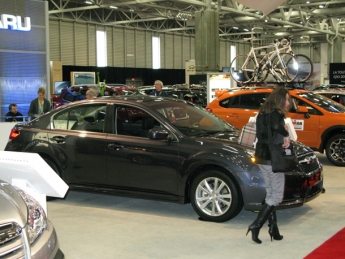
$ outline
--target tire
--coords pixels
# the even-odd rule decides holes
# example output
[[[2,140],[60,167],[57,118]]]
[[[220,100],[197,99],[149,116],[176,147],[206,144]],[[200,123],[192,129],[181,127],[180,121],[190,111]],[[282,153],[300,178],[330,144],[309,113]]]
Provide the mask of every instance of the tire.
[[[339,134],[334,136],[329,139],[326,145],[326,153],[327,157],[331,163],[337,166],[345,166],[345,135],[344,135]]]
[[[305,82],[312,76],[313,72],[313,65],[309,57],[305,55],[301,54],[295,54],[294,56],[297,61],[298,65],[298,72],[297,77],[293,80],[296,82],[301,83]],[[291,60],[287,62],[287,66],[291,66],[290,65],[289,63],[293,61]]]
[[[238,83],[243,84],[243,83],[247,83],[253,80],[254,77],[255,63],[253,59],[247,55],[237,55],[232,61],[230,65],[230,74],[233,79]]]
[[[195,212],[199,215],[202,220],[216,222],[223,222],[231,219],[238,215],[243,206],[242,197],[238,189],[231,178],[223,172],[216,170],[208,170],[203,172],[194,179],[191,186],[191,202]]]
[[[297,61],[291,54],[285,53],[280,53],[278,57],[277,55],[272,61],[273,69],[278,75],[281,78],[277,78],[276,77],[277,81],[286,82],[292,82],[296,78],[298,74],[298,70]]]

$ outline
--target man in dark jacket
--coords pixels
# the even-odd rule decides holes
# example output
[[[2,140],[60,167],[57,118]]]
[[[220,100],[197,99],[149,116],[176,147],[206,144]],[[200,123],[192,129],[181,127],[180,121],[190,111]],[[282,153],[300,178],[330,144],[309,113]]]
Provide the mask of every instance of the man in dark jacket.
[[[23,121],[23,113],[22,115],[19,111],[18,113],[18,109],[17,105],[12,103],[12,104],[9,105],[9,112],[4,116],[6,116],[5,120],[6,122],[10,122]],[[18,115],[21,118],[17,118]]]
[[[155,90],[150,93],[150,96],[154,96],[169,97],[167,93],[162,90],[163,86],[163,82],[159,80],[157,80],[154,82]]]

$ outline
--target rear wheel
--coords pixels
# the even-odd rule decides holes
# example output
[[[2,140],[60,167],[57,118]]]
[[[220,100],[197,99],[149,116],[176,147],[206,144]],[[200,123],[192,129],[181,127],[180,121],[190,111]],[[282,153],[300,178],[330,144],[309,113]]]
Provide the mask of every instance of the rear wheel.
[[[240,193],[233,181],[229,176],[222,172],[217,170],[207,170],[196,177],[192,183],[191,188],[191,202],[195,211],[203,220],[217,222],[223,222],[235,217],[241,211],[243,204]]]
[[[339,134],[334,136],[329,139],[326,145],[326,155],[330,162],[337,166],[345,166],[345,135],[344,135]]]
[[[293,56],[296,60],[298,65],[298,72],[297,76],[294,80],[295,82],[299,82],[302,83],[307,81],[311,76],[313,72],[313,65],[310,59],[305,55],[301,54],[297,54]],[[287,63],[288,68],[289,67],[293,61],[291,60],[290,59]]]

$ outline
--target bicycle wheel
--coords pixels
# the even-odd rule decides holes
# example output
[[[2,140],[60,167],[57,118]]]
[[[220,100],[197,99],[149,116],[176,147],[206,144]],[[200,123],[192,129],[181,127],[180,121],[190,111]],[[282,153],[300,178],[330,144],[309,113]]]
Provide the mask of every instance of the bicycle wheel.
[[[301,54],[295,54],[294,57],[297,61],[298,65],[298,72],[297,77],[293,80],[296,82],[300,82],[302,83],[307,81],[311,76],[313,72],[313,65],[310,59],[310,58],[305,55]],[[290,61],[287,61],[287,66],[289,67],[293,61],[292,60],[288,60]]]
[[[279,53],[279,55],[274,58],[272,62],[273,68],[275,74],[273,75],[276,79],[277,81],[282,82],[291,82],[297,77],[298,73],[298,65],[297,61],[291,54],[285,53]],[[289,66],[287,66],[288,61],[289,62]]]
[[[257,60],[259,64],[260,70],[259,68],[258,73],[256,77],[256,81],[259,82],[263,82],[267,79],[269,72],[269,70],[267,66],[265,66],[266,62],[267,62],[267,58],[263,57],[264,58],[257,57]]]
[[[253,59],[250,56],[246,55],[237,55],[232,61],[230,65],[230,73],[232,78],[237,82],[243,84],[243,83],[247,83],[253,80],[255,72],[255,63]]]

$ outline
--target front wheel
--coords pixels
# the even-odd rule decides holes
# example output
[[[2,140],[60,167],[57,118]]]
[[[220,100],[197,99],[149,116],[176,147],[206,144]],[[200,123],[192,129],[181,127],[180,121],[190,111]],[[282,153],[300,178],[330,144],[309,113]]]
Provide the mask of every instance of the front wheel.
[[[250,56],[246,55],[237,55],[232,61],[230,65],[230,74],[233,79],[238,83],[243,84],[243,83],[247,83],[253,80],[255,74],[256,68],[255,62]]]
[[[345,166],[345,135],[338,134],[329,139],[326,145],[326,153],[327,157],[331,163],[337,166]]]
[[[229,176],[222,172],[215,170],[208,170],[197,176],[192,183],[191,188],[191,202],[195,211],[203,220],[215,222],[223,222],[232,219],[241,211],[243,204],[240,193],[233,181]]]
[[[297,77],[293,80],[296,82],[302,83],[305,82],[312,76],[313,72],[313,65],[310,59],[306,55],[300,54],[295,54],[294,57],[296,59],[298,66],[298,72]],[[293,60],[292,59],[287,62],[287,66],[290,67],[293,62]]]

